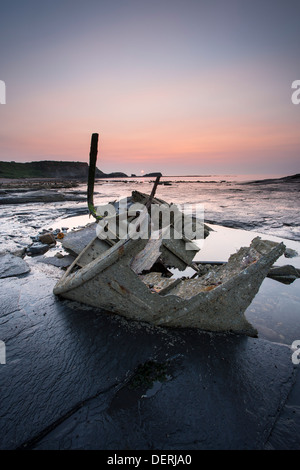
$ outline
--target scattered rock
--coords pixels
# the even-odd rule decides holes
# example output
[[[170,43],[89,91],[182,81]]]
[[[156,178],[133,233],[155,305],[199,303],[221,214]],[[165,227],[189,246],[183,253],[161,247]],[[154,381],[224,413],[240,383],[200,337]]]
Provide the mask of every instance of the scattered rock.
[[[28,247],[26,251],[27,255],[32,256],[40,255],[45,253],[46,252],[50,249],[50,246],[47,244],[37,243],[33,243],[32,245]]]
[[[39,236],[39,240],[42,244],[46,244],[50,245],[52,244],[56,244],[55,236],[51,232],[50,234],[49,232]]]
[[[29,272],[30,268],[26,262],[21,258],[10,253],[4,253],[0,255],[0,278],[5,278],[14,276],[18,276]]]
[[[75,259],[72,255],[68,255],[60,257],[57,257],[56,255],[52,257],[46,256],[48,257],[41,257],[38,261],[43,263],[52,265],[61,268],[67,268],[72,264]]]
[[[47,203],[57,202],[74,201],[85,201],[86,197],[84,193],[80,194],[71,192],[62,192],[54,190],[40,190],[34,191],[27,191],[24,195],[19,192],[5,196],[0,197],[0,205],[9,204]]]
[[[293,282],[298,278],[300,277],[299,272],[294,266],[290,265],[286,265],[284,266],[276,267],[272,267],[269,272],[267,277],[274,279],[286,284],[289,284]]]
[[[73,232],[66,234],[62,242],[62,247],[73,255],[77,256],[87,245],[90,241],[96,237],[96,223],[93,223],[81,229]]]
[[[26,253],[26,249],[25,247],[21,249],[19,249],[17,250],[12,253],[15,256],[22,258],[24,258],[24,257]]]
[[[295,250],[288,248],[286,248],[284,255],[287,258],[292,258],[298,256],[298,252]]]

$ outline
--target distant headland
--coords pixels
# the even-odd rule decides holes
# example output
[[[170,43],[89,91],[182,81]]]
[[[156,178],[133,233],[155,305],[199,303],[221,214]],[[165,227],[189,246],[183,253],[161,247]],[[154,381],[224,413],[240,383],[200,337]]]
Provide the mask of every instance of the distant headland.
[[[243,184],[264,184],[283,183],[299,183],[300,181],[300,175],[299,173],[297,174],[291,175],[279,178],[272,178],[256,180],[245,183]]]
[[[67,179],[87,179],[88,173],[88,164],[84,162],[54,161],[40,161],[24,163],[14,162],[2,162],[0,164],[0,178],[22,179],[23,178],[44,178]],[[122,172],[105,173],[97,168],[96,171],[96,178],[125,178],[129,176]],[[151,173],[143,175],[143,177],[154,177],[159,175],[162,176],[161,173]]]

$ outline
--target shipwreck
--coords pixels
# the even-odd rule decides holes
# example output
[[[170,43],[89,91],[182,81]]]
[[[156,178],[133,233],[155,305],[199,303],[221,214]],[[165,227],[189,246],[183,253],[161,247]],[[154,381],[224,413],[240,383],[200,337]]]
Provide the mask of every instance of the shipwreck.
[[[255,237],[249,247],[243,247],[236,253],[232,254],[227,263],[208,267],[194,262],[194,258],[199,249],[198,245],[184,236],[177,238],[174,223],[171,219],[170,228],[171,238],[164,238],[165,227],[161,227],[155,237],[134,239],[130,237],[119,239],[117,234],[104,238],[96,234],[82,250],[54,288],[54,294],[114,313],[136,321],[145,322],[161,327],[194,328],[217,332],[232,332],[257,337],[257,331],[246,319],[245,312],[255,296],[273,264],[285,251],[285,245]],[[137,201],[145,205],[148,212],[151,204],[169,206],[165,201],[155,198],[155,191],[159,181],[158,176],[150,196],[135,191],[131,194],[130,204]],[[90,211],[97,220],[95,227],[100,219],[93,206],[93,165],[90,158],[91,171],[89,180],[88,201]],[[209,228],[203,223],[203,238],[209,237]],[[91,148],[91,155],[95,157],[95,146],[98,140],[94,137]],[[184,276],[186,268],[192,268],[192,275]],[[183,274],[174,276],[174,268]],[[189,249],[185,248],[189,242]]]

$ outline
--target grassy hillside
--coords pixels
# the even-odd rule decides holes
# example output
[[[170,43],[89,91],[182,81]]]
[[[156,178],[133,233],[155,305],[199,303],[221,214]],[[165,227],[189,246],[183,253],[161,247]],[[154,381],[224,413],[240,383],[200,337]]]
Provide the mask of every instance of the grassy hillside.
[[[0,162],[0,177],[5,178],[30,178],[43,177],[43,173],[42,170],[29,164],[25,164],[13,162]]]
[[[8,162],[0,162],[0,178],[48,178],[81,179],[86,179],[88,174],[88,164],[83,162],[48,161],[42,161],[26,163]],[[123,173],[116,173],[106,174],[97,168],[96,173],[96,178],[119,176],[117,177],[128,176]]]

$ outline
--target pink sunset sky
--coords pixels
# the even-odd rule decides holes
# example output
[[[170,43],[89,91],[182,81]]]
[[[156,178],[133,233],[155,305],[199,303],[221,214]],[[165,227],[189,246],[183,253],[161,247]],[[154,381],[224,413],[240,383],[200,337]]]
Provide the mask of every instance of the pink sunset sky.
[[[98,166],[103,172],[122,171],[128,174],[160,170],[164,175],[205,174],[272,174],[285,175],[299,172],[300,131],[300,107],[291,103],[291,83],[300,77],[299,56],[300,32],[299,23],[300,7],[297,1],[273,2],[267,0],[247,2],[233,0],[223,1],[178,0],[144,1],[129,0],[121,1],[68,0],[39,2],[31,0],[8,2],[2,9],[0,21],[1,78],[6,84],[6,105],[0,105],[0,160],[20,162],[42,160],[88,161],[90,138],[93,131],[100,134]]]

